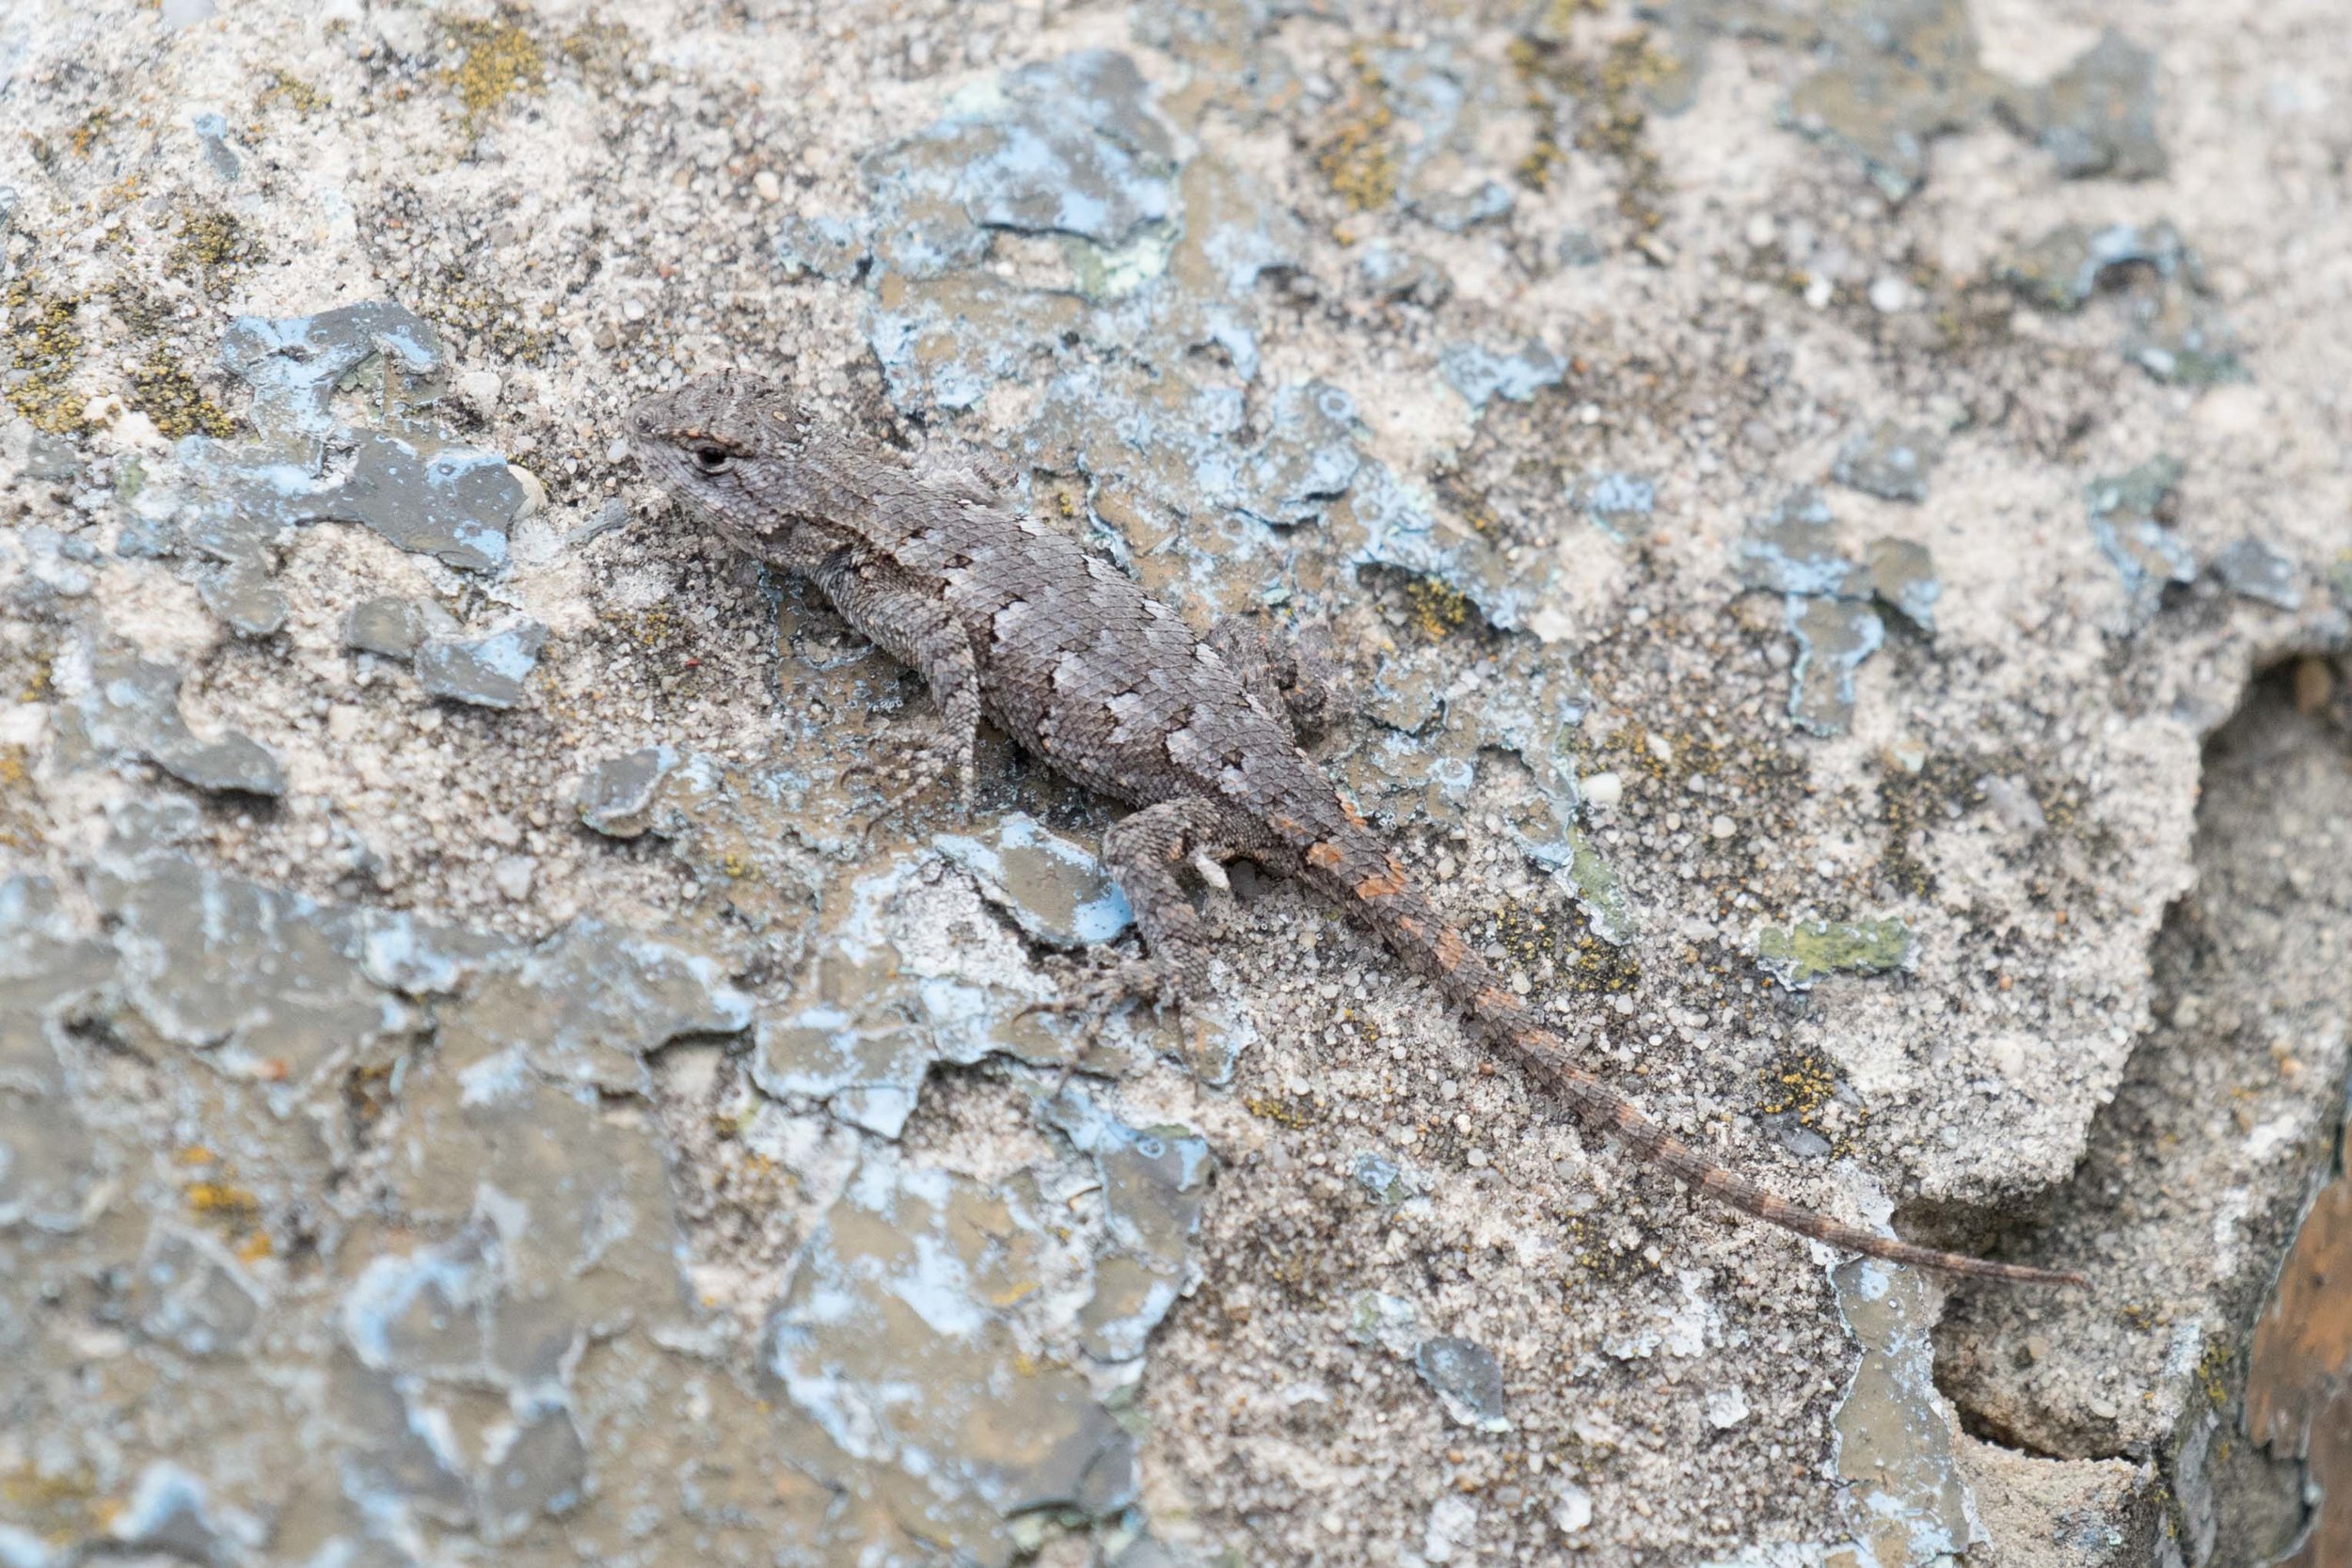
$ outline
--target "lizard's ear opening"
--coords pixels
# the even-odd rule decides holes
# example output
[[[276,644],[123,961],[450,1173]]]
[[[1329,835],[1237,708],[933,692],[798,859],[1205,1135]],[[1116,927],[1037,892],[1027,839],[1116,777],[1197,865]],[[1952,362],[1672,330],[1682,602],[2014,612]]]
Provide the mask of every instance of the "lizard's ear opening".
[[[705,443],[692,449],[691,455],[698,470],[705,475],[716,475],[723,473],[735,466],[735,454],[723,447]]]

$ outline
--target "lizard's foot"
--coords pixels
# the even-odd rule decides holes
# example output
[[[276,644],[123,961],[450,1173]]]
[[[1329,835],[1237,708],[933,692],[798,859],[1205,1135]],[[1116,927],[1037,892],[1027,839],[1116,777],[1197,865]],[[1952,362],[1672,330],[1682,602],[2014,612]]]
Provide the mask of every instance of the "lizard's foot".
[[[1074,958],[1058,956],[1047,958],[1044,967],[1054,976],[1059,995],[1022,1006],[1015,1018],[1040,1013],[1080,1014],[1078,1041],[1048,1091],[1049,1100],[1059,1095],[1080,1060],[1093,1051],[1112,1014],[1130,1002],[1143,1001],[1156,1009],[1169,992],[1167,974],[1151,961],[1127,958]]]
[[[844,781],[860,777],[871,779],[882,794],[881,803],[863,829],[869,835],[882,821],[901,813],[914,798],[936,783],[951,781],[958,789],[960,804],[968,810],[974,792],[974,738],[966,733],[960,745],[950,745],[937,730],[897,728],[876,739],[868,757],[842,770]]]
[[[1229,1062],[1219,1065],[1224,1053],[1216,1042],[1231,1027],[1231,1020],[1206,992],[1189,989],[1174,967],[1155,958],[1105,958],[1090,959],[1051,958],[1046,963],[1063,995],[1023,1006],[1021,1013],[1043,1012],[1082,1015],[1078,1055],[1091,1050],[1112,1016],[1130,1004],[1141,1003],[1157,1015],[1172,1017],[1177,1039],[1172,1054],[1198,1082],[1224,1084]],[[1067,1068],[1056,1086],[1068,1078]]]
[[[1142,1002],[1157,1010],[1175,999],[1172,978],[1160,964],[1148,959],[1112,957],[1106,958],[1053,957],[1043,963],[1060,993],[1053,999],[1026,1004],[1022,1012],[1080,1013],[1089,1020],[1088,1037],[1089,1044],[1110,1014],[1132,1002]]]

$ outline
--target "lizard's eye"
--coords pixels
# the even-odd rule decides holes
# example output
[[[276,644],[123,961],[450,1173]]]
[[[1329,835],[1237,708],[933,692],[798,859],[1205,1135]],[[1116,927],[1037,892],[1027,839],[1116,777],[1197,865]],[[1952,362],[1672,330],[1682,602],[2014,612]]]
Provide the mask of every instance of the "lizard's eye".
[[[726,471],[734,466],[735,454],[721,447],[713,445],[704,445],[692,449],[692,457],[699,470],[707,475],[716,475]]]

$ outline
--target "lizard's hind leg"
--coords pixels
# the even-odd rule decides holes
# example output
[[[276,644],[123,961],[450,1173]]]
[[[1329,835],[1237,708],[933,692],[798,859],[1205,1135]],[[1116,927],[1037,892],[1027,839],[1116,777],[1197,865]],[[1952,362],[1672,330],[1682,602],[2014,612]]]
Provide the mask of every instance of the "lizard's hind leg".
[[[1127,898],[1140,934],[1158,970],[1172,984],[1178,1002],[1210,1000],[1210,947],[1199,915],[1181,881],[1188,869],[1215,887],[1227,886],[1222,863],[1254,851],[1251,836],[1239,832],[1230,812],[1204,798],[1168,800],[1139,810],[1113,825],[1104,835],[1102,858],[1106,869]]]
[[[1225,886],[1222,862],[1259,850],[1254,839],[1237,828],[1231,815],[1210,800],[1195,798],[1164,802],[1136,811],[1114,825],[1104,834],[1102,859],[1107,871],[1126,897],[1150,958],[1089,969],[1073,966],[1062,976],[1067,997],[1025,1010],[1084,1012],[1090,1019],[1089,1038],[1111,1010],[1132,1000],[1154,1005],[1206,1006],[1212,1002],[1209,942],[1182,880],[1188,870],[1215,886]]]

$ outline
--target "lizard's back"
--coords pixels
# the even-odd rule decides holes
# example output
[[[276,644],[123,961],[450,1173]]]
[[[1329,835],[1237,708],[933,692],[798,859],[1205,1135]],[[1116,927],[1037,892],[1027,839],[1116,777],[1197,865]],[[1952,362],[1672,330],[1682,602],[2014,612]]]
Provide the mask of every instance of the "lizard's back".
[[[1132,805],[1205,795],[1254,809],[1270,791],[1319,824],[1334,813],[1328,786],[1300,752],[1287,721],[1267,708],[1226,657],[1123,572],[1053,527],[1006,506],[968,475],[947,484],[887,448],[866,447],[851,457],[859,473],[850,487],[869,498],[855,531],[875,541],[900,570],[937,584],[941,599],[967,633],[980,666],[984,707],[999,728],[1073,781]]]

